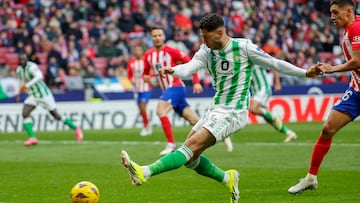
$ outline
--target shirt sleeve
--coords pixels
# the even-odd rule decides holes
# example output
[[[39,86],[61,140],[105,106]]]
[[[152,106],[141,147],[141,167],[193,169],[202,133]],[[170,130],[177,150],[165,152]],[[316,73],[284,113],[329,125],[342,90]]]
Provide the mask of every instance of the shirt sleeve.
[[[132,71],[133,73],[131,66],[132,60],[130,60],[127,65],[127,76],[130,81],[132,81],[133,76]]]
[[[247,44],[247,51],[249,60],[253,63],[265,68],[269,68],[288,75],[298,76],[305,77],[306,75],[306,70],[303,69],[293,65],[290,63],[276,58],[271,56],[254,44],[249,40]]]
[[[174,71],[173,75],[177,77],[186,77],[193,73],[195,73],[199,70],[206,67],[206,63],[208,54],[205,48],[202,46],[195,54],[193,58],[187,63],[179,65],[173,67]]]
[[[180,61],[182,63],[186,63],[190,61],[190,57],[186,55],[181,51],[178,49],[173,49],[174,53],[173,51],[175,57],[175,61]]]
[[[43,79],[43,75],[39,68],[35,65],[31,65],[29,69],[30,73],[34,76],[32,80],[31,80],[27,83],[25,84],[26,88],[29,88],[35,84]]]
[[[358,50],[360,50],[360,22],[356,21],[354,25],[355,26],[350,29],[349,28],[348,34],[351,44],[351,46],[353,51]]]

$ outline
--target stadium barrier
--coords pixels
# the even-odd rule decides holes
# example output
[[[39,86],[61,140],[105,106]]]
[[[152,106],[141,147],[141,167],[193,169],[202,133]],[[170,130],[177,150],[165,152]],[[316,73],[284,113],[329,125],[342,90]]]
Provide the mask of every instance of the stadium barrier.
[[[123,100],[94,102],[58,102],[57,107],[60,113],[74,120],[76,124],[81,125],[83,129],[105,129],[128,128],[142,128],[142,122],[135,101],[132,99]],[[285,122],[303,122],[324,121],[327,117],[333,105],[342,94],[326,94],[322,95],[304,95],[282,96],[275,96],[271,98],[269,107],[273,114],[281,116]],[[21,116],[22,104],[2,104],[0,107],[0,133],[14,132],[18,132],[22,131],[22,118]],[[49,131],[68,130],[61,122],[56,122],[46,110],[38,108],[30,115],[34,122],[34,131]],[[194,110],[200,115],[204,114],[213,98],[198,98],[189,98],[188,101]],[[149,103],[148,107],[149,117],[154,126],[160,126],[160,122],[156,115],[156,109],[157,99],[152,99]],[[185,120],[178,117],[173,111],[169,115],[171,121],[174,126],[184,126],[189,124]],[[253,115],[249,115],[249,123],[255,124],[265,122],[261,118]]]

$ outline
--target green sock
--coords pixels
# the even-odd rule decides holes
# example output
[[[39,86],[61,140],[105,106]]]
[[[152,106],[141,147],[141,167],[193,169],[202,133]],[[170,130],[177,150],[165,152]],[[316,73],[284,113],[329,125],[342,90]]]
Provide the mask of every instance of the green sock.
[[[280,132],[286,134],[287,134],[287,130],[288,131],[287,127],[283,124],[281,128],[280,127]]]
[[[23,127],[25,131],[26,131],[29,136],[29,137],[34,138],[36,138],[35,134],[33,130],[33,124],[31,122],[27,122],[23,124]]]
[[[271,113],[267,111],[264,113],[264,118],[268,120],[273,120],[273,117]]]
[[[217,180],[218,182],[222,182],[224,178],[225,174],[225,171],[219,168],[214,164],[206,157],[203,155],[201,155],[198,159],[191,164],[186,167],[194,169],[198,174]]]
[[[161,158],[148,166],[150,171],[151,175],[152,176],[171,170],[178,168],[182,166],[189,160],[190,160],[193,155],[189,148],[184,145],[178,149],[174,152],[166,155]]]
[[[62,122],[65,124],[71,128],[71,129],[76,130],[77,126],[75,125],[71,119],[67,118]]]

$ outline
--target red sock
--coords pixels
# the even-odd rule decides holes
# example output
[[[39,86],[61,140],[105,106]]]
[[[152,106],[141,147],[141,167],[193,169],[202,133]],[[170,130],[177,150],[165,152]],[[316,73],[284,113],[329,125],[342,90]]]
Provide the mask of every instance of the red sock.
[[[323,159],[329,150],[331,145],[332,139],[329,139],[322,136],[320,136],[314,146],[311,162],[309,170],[309,173],[313,175],[317,175],[321,164]]]
[[[167,142],[174,143],[175,143],[175,142],[172,130],[172,126],[167,116],[165,116],[160,118],[161,124],[164,131],[165,135],[167,138]]]
[[[147,115],[147,114],[146,110],[145,112],[141,112],[141,114],[143,121],[143,127],[146,128],[148,126],[149,122]]]

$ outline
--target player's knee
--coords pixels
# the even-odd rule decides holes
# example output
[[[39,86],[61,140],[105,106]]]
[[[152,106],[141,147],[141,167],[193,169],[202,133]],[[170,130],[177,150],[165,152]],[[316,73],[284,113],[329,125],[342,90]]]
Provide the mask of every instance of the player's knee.
[[[199,119],[189,119],[190,126],[191,125],[195,125]]]
[[[50,111],[50,113],[55,119],[59,121],[60,119],[61,121],[61,116],[55,111]]]
[[[335,134],[337,130],[333,127],[327,123],[324,123],[323,127],[322,128],[322,135],[327,137],[331,137]]]

